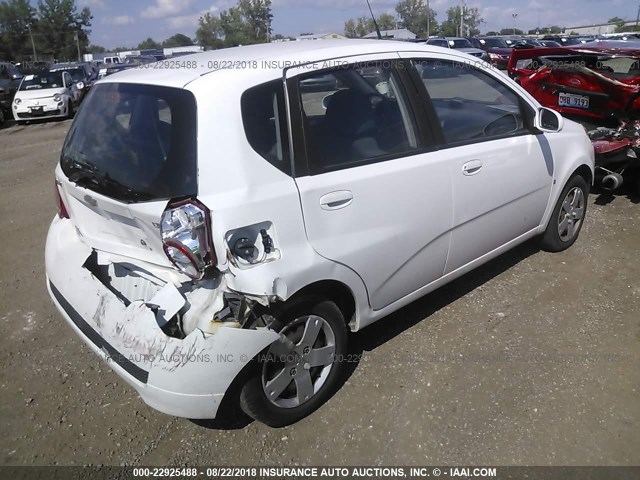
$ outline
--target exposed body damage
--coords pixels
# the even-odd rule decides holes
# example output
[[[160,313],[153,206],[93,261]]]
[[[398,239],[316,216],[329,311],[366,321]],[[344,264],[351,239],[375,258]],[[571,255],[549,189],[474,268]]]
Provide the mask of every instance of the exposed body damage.
[[[638,156],[640,141],[640,50],[591,47],[593,48],[561,48],[541,50],[514,50],[509,65],[509,74],[542,104],[583,122],[595,149],[597,174],[604,189],[615,190],[622,185],[625,177],[638,179],[635,173],[640,166]]]
[[[640,154],[640,120],[621,121],[618,128],[599,127],[588,132],[594,146],[596,157],[598,172],[602,178],[602,184],[605,189],[615,190],[623,184],[624,178],[635,177],[638,191],[640,191],[640,177],[638,173],[640,162],[637,158]]]
[[[112,276],[113,282],[106,284],[92,272],[96,267],[94,251],[80,240],[71,222],[55,218],[49,231],[46,255],[49,291],[67,320],[93,350],[134,387],[148,404],[168,414],[191,418],[213,418],[226,390],[236,376],[256,354],[280,338],[279,334],[254,322],[251,329],[242,327],[249,317],[254,302],[228,290],[223,278],[204,281],[196,288],[187,284],[177,286],[139,271],[125,276]],[[123,271],[123,263],[107,263],[108,255],[102,254],[101,262],[112,271]],[[166,328],[179,317],[183,322],[179,331]],[[117,293],[116,285],[133,297],[125,298],[122,292]],[[94,256],[94,266],[87,265]],[[122,288],[125,283],[131,283],[129,288]],[[82,283],[83,289],[75,288]]]

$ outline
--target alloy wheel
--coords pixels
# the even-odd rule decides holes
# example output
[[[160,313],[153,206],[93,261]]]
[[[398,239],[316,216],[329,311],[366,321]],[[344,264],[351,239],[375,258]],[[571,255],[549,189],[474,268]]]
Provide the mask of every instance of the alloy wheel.
[[[558,218],[558,232],[560,239],[564,242],[572,240],[578,231],[583,220],[585,209],[585,196],[583,190],[578,187],[573,187],[568,193],[561,206]]]
[[[295,319],[280,332],[287,340],[280,342],[276,342],[268,351],[266,359],[263,365],[261,378],[264,391],[270,402],[281,408],[295,408],[309,401],[324,385],[332,368],[335,354],[335,334],[327,321],[317,315],[310,315]]]

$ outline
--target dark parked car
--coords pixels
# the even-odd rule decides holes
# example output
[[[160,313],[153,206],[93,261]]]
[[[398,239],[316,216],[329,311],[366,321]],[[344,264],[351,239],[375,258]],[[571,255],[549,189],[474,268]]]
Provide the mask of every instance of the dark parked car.
[[[125,58],[124,63],[129,64],[140,65],[152,63],[158,61],[155,56],[149,55],[133,55]]]
[[[22,74],[18,70],[13,64],[6,62],[0,62],[0,124],[4,123],[4,119],[11,118],[11,105],[16,91],[22,78]]]
[[[426,40],[426,44],[439,47],[455,49],[476,57],[488,62],[489,60],[489,55],[484,50],[474,47],[466,38],[456,37],[441,37],[437,38],[431,38]]]
[[[112,63],[110,64],[106,64],[102,65],[98,71],[97,78],[99,80],[105,77],[121,71],[130,69],[134,68],[138,66],[138,64],[132,63],[127,64],[125,63]]]
[[[468,38],[469,42],[476,48],[486,51],[489,56],[490,62],[499,69],[504,69],[506,70],[512,49],[501,37],[476,37],[474,38]]]
[[[78,89],[81,93],[80,101],[85,96],[98,78],[97,71],[87,63],[58,63],[60,64],[55,64],[50,67],[50,72],[59,72],[66,71],[71,75],[73,82],[77,84]]]
[[[28,61],[24,62],[19,62],[14,65],[18,70],[22,76],[30,74],[35,74],[44,72],[48,71],[53,62],[47,61]]]
[[[514,48],[543,48],[543,47],[542,43],[538,40],[534,38],[523,37],[518,41],[515,42]]]
[[[563,46],[557,42],[550,40],[546,40],[542,39],[544,40],[539,40],[539,42],[543,47],[550,48],[555,48]]]
[[[597,38],[593,35],[568,35],[570,36],[562,35],[560,36],[556,35],[544,36],[542,40],[549,40],[554,41],[563,46],[570,46],[583,44],[592,41]]]

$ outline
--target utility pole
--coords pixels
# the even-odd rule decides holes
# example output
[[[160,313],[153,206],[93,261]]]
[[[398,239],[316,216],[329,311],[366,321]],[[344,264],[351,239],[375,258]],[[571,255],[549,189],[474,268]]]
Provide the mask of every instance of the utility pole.
[[[29,32],[30,37],[33,51],[33,60],[34,62],[37,61],[37,54],[35,45],[31,29],[31,23],[27,24],[27,25]]]
[[[513,35],[516,35],[516,19],[518,16],[517,12],[512,14],[513,20]]]
[[[429,0],[427,0],[427,38],[431,37],[430,36],[430,11],[431,13],[430,7]],[[639,11],[640,13],[640,8]]]
[[[75,34],[75,38],[77,46],[78,62],[80,62],[82,61],[80,48],[79,41],[79,32],[76,32]]]
[[[460,8],[460,32],[459,36],[464,38],[464,26],[465,4],[463,0],[461,7]]]

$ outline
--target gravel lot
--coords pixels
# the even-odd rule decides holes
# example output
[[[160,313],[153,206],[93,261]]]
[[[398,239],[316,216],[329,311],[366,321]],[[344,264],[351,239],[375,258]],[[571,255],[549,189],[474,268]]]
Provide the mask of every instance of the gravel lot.
[[[43,252],[47,226],[55,211],[53,171],[69,121],[3,128],[0,132],[0,212],[5,239],[0,254],[0,365],[1,464],[219,465],[224,464],[330,465],[469,464],[496,465],[639,465],[640,457],[640,198],[626,195],[591,197],[587,221],[577,244],[568,252],[554,255],[541,252],[530,242],[354,336],[354,358],[361,354],[344,386],[319,412],[293,426],[276,430],[240,418],[227,429],[166,416],[149,408],[84,346],[52,306],[45,289]]]

